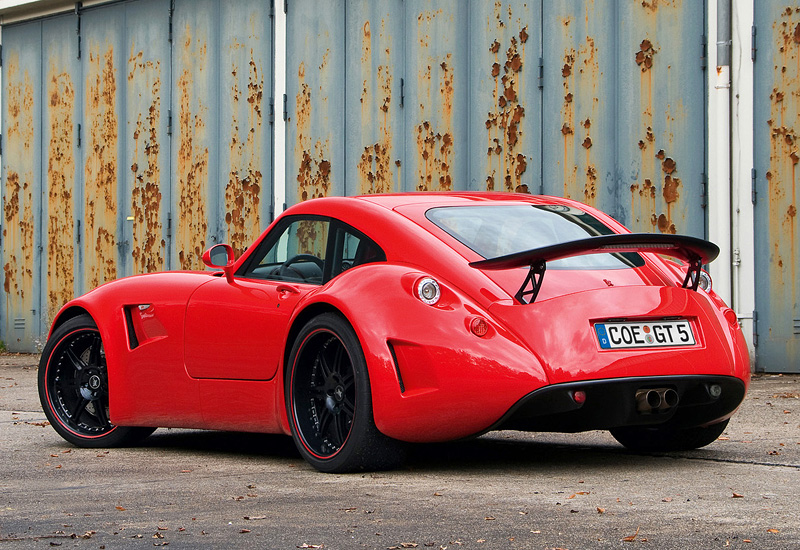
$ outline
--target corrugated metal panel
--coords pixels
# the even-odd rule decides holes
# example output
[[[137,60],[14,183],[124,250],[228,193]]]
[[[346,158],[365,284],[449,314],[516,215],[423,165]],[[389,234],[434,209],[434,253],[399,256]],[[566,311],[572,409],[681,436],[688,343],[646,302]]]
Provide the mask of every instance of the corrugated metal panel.
[[[145,0],[114,7],[119,10],[113,17],[125,21],[124,62],[124,132],[122,136],[124,160],[120,162],[123,176],[120,203],[125,254],[130,260],[124,274],[152,272],[162,270],[167,266],[169,211],[171,200],[169,180],[169,107],[171,84],[168,0]]]
[[[570,2],[421,0],[364,2],[357,0],[327,4],[314,10],[303,1],[289,3],[287,34],[290,38],[287,82],[290,108],[289,141],[295,148],[287,163],[289,203],[318,195],[407,190],[483,189],[542,192],[572,197],[601,207],[637,230],[705,234],[703,203],[705,78],[702,65],[705,3],[673,1],[620,3],[612,0]],[[331,93],[347,83],[343,126],[340,99]],[[337,60],[346,57],[346,74]],[[340,38],[344,19],[346,45]],[[329,160],[342,157],[344,166]]]
[[[475,2],[471,5],[469,46],[470,52],[469,64],[470,84],[469,113],[470,189],[541,193],[542,169],[542,93],[540,87],[539,59],[542,49],[541,1],[513,1]]]
[[[321,196],[345,194],[348,176],[356,171],[356,162],[352,163],[352,172],[348,172],[345,162],[345,82],[350,79],[345,70],[345,0],[334,0],[321,3],[314,0],[293,0],[287,9],[291,20],[287,24],[287,120],[286,199],[288,204]],[[360,145],[349,153],[351,159],[359,159],[363,151]]]
[[[206,247],[212,245],[222,221],[212,215],[218,210],[219,203],[209,181],[210,175],[217,172],[219,152],[216,146],[219,129],[218,117],[219,99],[217,54],[219,50],[218,34],[213,31],[219,18],[219,2],[214,0],[196,1],[176,1],[173,28],[173,76],[175,84],[173,90],[173,136],[172,159],[174,190],[174,266],[180,269],[198,269],[202,267],[201,254]]]
[[[83,166],[83,228],[82,233],[83,265],[83,290],[90,290],[125,273],[125,254],[119,254],[118,249],[125,251],[127,247],[121,232],[122,224],[120,216],[125,207],[120,205],[122,194],[119,183],[124,177],[122,161],[125,114],[124,106],[125,58],[124,36],[125,22],[119,15],[122,6],[112,6],[88,11],[81,16],[82,49],[80,58],[84,89],[83,104],[83,142],[82,146]]]
[[[682,0],[619,3],[618,23],[611,32],[617,35],[619,73],[610,97],[597,96],[600,103],[615,97],[618,106],[617,149],[617,214],[632,230],[688,234],[702,237],[705,233],[705,215],[703,211],[703,174],[705,170],[705,74],[701,67],[705,29],[705,2]]]
[[[756,306],[758,314],[758,336],[757,359],[759,368],[773,372],[800,372],[800,265],[800,223],[797,218],[797,172],[800,155],[798,143],[800,128],[800,8],[775,0],[769,0],[755,4],[755,20],[758,38],[755,68],[755,111],[754,134],[757,189],[755,241],[756,257]]]
[[[3,35],[2,99],[4,107],[2,120],[3,132],[3,209],[2,230],[5,312],[3,320],[5,329],[4,342],[10,350],[31,349],[39,332],[40,309],[39,278],[41,271],[41,174],[39,161],[42,157],[41,148],[41,119],[42,99],[41,22],[33,22],[5,29]]]
[[[239,252],[271,221],[273,187],[271,105],[273,74],[273,32],[269,6],[261,0],[205,1],[177,0],[174,5],[174,40],[170,40],[170,0],[133,0],[83,9],[68,15],[4,27],[3,105],[3,249],[5,310],[0,335],[11,349],[32,351],[54,315],[66,300],[115,277],[170,268],[202,268],[201,253],[211,243],[228,239]]]
[[[44,224],[46,253],[42,257],[43,289],[46,305],[43,309],[43,327],[48,327],[56,312],[77,293],[75,273],[80,273],[80,249],[77,236],[77,223],[83,210],[79,208],[81,193],[79,183],[81,170],[78,128],[82,94],[76,30],[77,16],[69,15],[42,21],[42,51],[44,66],[44,91],[42,133],[43,139],[42,172],[45,178]]]
[[[270,102],[273,79],[272,26],[268,10],[262,0],[220,3],[219,31],[221,46],[220,76],[220,157],[219,184],[224,187],[224,202],[225,240],[233,246],[238,256],[271,221],[272,201],[272,130],[270,126]]]
[[[401,161],[404,149],[404,100],[402,94],[405,89],[402,70],[405,57],[403,35],[395,32],[394,24],[404,18],[402,2],[378,3],[368,0],[361,0],[347,4],[346,41],[347,73],[351,77],[344,79],[348,130],[345,137],[348,154],[358,156],[352,160],[356,165],[356,170],[348,173],[347,192],[351,194],[381,193],[403,190],[402,176],[404,167]]]

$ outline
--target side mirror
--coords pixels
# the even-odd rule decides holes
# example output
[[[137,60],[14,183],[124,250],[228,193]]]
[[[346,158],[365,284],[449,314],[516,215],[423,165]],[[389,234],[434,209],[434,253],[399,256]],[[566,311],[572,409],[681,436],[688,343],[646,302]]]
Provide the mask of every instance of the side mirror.
[[[233,283],[233,269],[235,261],[234,253],[232,247],[227,244],[217,244],[204,252],[202,259],[204,264],[209,267],[218,269],[222,269],[228,282]]]

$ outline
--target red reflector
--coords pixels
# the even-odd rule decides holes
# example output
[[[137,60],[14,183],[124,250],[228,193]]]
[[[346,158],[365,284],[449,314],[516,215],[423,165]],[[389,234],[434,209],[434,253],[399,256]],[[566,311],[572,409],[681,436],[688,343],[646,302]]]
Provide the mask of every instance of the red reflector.
[[[732,327],[734,327],[738,325],[738,321],[736,313],[732,310],[730,309],[726,309],[723,314],[726,319]]]
[[[586,393],[583,391],[580,390],[572,392],[572,397],[575,402],[576,403],[580,405],[581,404],[585,403],[586,399]]]
[[[474,317],[470,323],[470,329],[473,334],[479,337],[485,336],[488,332],[489,326],[486,320],[480,317]]]

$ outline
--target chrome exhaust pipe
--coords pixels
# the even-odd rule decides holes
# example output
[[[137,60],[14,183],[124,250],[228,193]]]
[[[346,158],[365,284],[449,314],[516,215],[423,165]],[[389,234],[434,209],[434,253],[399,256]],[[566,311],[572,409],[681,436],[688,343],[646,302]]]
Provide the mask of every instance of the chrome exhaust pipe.
[[[638,412],[647,414],[658,411],[666,411],[678,405],[679,401],[679,395],[674,389],[668,388],[656,388],[652,389],[638,389],[635,395]]]

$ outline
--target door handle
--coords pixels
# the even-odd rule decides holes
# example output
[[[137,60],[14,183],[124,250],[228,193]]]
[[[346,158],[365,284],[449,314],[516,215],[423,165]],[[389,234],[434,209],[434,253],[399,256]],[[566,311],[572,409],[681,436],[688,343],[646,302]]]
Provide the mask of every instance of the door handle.
[[[280,296],[280,297],[284,297],[288,294],[299,294],[300,290],[293,286],[285,284],[279,284],[276,289]]]

